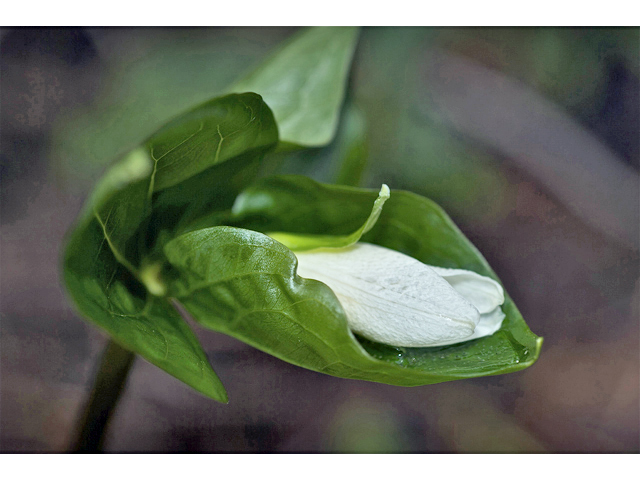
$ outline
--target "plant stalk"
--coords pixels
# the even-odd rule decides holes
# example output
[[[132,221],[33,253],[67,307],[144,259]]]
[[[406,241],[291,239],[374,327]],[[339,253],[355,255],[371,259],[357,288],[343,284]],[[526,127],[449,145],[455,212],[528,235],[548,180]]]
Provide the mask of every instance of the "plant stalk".
[[[121,394],[128,374],[136,354],[123,348],[110,338],[104,352],[95,379],[94,384],[83,415],[78,424],[76,440],[72,451],[88,453],[102,451],[106,427]]]

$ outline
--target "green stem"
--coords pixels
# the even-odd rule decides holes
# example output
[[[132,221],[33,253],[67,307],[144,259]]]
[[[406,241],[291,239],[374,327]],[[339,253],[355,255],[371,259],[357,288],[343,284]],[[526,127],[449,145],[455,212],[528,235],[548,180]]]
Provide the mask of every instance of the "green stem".
[[[94,385],[83,416],[78,423],[78,432],[73,450],[77,452],[96,452],[101,451],[104,439],[105,429],[122,391],[129,371],[135,357],[135,354],[123,348],[110,339],[104,351],[100,365],[96,375]]]

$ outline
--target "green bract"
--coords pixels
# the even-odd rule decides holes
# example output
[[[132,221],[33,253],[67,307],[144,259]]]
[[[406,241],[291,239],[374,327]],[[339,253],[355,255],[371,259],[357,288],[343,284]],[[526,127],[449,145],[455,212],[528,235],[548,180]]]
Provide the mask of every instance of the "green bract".
[[[175,310],[179,302],[202,326],[225,333],[295,365],[336,376],[409,386],[509,372],[526,368],[537,359],[542,339],[531,333],[508,294],[502,309],[507,316],[497,334],[456,345],[427,348],[399,348],[358,338],[349,330],[344,311],[332,290],[323,283],[298,277],[296,255],[275,237],[293,248],[340,247],[360,240],[396,250],[431,265],[469,270],[498,280],[486,261],[436,204],[410,192],[381,190],[380,199],[376,190],[321,184],[302,176],[276,176],[257,180],[261,159],[282,142],[325,145],[333,136],[356,35],[355,29],[312,29],[302,34],[243,84],[262,88],[270,101],[253,92],[220,96],[176,118],[109,169],[95,189],[68,240],[64,258],[64,278],[68,291],[81,312],[119,343],[211,398],[225,402],[227,395],[190,328]],[[286,91],[273,92],[279,75],[293,75],[296,84],[318,64],[326,67],[305,84],[309,88],[305,102],[285,100]],[[290,73],[286,67],[294,59],[312,53],[315,60]]]

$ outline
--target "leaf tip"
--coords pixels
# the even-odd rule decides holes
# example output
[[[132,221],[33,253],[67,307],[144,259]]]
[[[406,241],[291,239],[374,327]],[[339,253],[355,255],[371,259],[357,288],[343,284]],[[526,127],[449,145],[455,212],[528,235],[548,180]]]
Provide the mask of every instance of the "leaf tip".
[[[210,398],[216,401],[225,405],[229,403],[228,393],[215,373],[213,373],[214,377],[211,383],[204,388],[199,390],[201,393]]]
[[[216,400],[220,403],[227,405],[229,404],[229,399],[227,394],[225,389],[225,391],[223,391],[221,396],[214,399]]]

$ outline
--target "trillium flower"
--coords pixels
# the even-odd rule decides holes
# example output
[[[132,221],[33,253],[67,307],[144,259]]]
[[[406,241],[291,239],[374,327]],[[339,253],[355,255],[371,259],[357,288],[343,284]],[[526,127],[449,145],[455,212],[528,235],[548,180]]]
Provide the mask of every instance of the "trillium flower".
[[[505,316],[500,307],[504,302],[504,291],[498,282],[471,271],[430,266],[402,253],[380,246],[358,241],[361,237],[374,226],[390,193],[389,187],[383,185],[369,217],[361,227],[350,235],[338,236],[304,235],[276,232],[268,234],[293,250],[298,258],[298,276],[323,282],[333,290],[345,311],[350,329],[368,339],[385,344],[402,347],[430,347],[454,344],[490,335],[499,329]]]
[[[298,260],[298,274],[303,277],[318,280],[329,286],[337,296],[346,314],[350,329],[368,339],[390,345],[408,347],[432,347],[458,343],[493,334],[499,329],[505,316],[499,306],[505,301],[502,287],[493,280],[470,271],[432,267],[399,252],[376,245],[359,242],[351,246],[338,249],[326,249],[296,253]]]

